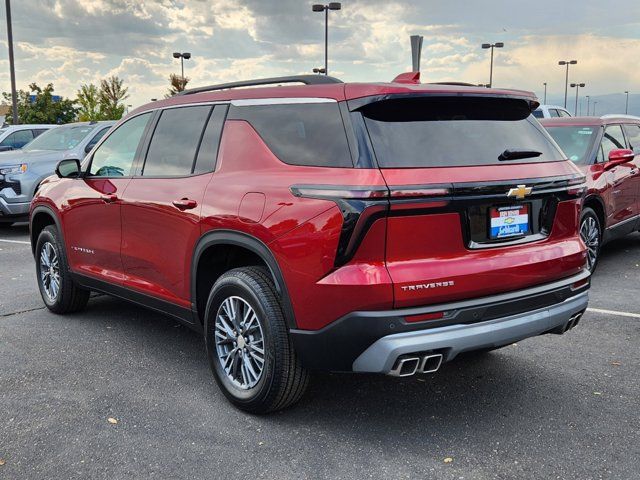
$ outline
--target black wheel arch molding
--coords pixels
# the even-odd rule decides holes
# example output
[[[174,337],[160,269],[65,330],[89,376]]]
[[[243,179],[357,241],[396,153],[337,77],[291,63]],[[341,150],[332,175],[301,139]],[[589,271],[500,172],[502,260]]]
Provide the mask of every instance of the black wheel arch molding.
[[[208,231],[200,237],[193,251],[190,276],[192,310],[195,318],[200,318],[197,302],[197,272],[200,259],[203,253],[210,247],[218,245],[227,245],[244,248],[255,254],[265,263],[274,281],[275,287],[281,298],[285,319],[289,328],[296,328],[295,314],[282,272],[275,257],[267,245],[255,237],[239,231],[225,229]]]
[[[33,237],[33,219],[39,214],[45,214],[51,218],[57,229],[62,241],[66,254],[68,249],[66,243],[64,236],[64,232],[59,218],[57,214],[53,208],[47,205],[37,205],[30,213],[29,218],[29,224],[30,240],[32,252],[35,256],[35,249],[36,243],[38,239]]]

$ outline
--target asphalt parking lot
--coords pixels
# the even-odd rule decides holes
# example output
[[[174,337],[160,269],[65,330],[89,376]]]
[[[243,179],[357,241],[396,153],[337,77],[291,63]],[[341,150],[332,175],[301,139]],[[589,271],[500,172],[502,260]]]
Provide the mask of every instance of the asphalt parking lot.
[[[637,479],[640,471],[640,317],[640,264],[640,233],[607,246],[593,281],[590,308],[578,328],[562,336],[551,335],[527,340],[483,356],[466,356],[444,366],[436,375],[396,379],[380,376],[316,375],[304,400],[292,409],[265,417],[246,416],[228,404],[212,380],[200,337],[171,319],[106,296],[94,297],[84,313],[58,318],[44,308],[37,290],[30,247],[26,226],[0,230],[0,479],[287,478],[588,479]]]

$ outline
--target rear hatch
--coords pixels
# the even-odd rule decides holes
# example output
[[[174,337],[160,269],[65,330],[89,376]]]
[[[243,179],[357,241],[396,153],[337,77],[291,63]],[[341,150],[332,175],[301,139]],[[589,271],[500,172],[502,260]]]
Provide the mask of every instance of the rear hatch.
[[[390,203],[387,221],[386,264],[394,285],[395,307],[416,306],[490,295],[546,283],[578,273],[585,265],[584,247],[576,233],[584,176],[562,153],[531,114],[531,98],[479,95],[388,95],[382,98],[360,99],[352,110],[356,124],[363,129],[390,192]]]

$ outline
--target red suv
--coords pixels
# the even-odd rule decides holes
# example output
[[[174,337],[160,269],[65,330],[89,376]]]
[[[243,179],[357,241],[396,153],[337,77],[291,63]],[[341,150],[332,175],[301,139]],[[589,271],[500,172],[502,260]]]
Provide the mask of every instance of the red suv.
[[[31,209],[31,236],[40,290],[46,306],[55,313],[73,312],[86,306],[90,289],[111,294],[171,315],[203,333],[211,369],[225,396],[246,411],[265,412],[285,407],[301,398],[311,370],[375,372],[401,376],[432,372],[461,352],[497,348],[540,333],[562,333],[576,324],[587,307],[590,274],[586,267],[586,249],[577,232],[585,176],[565,157],[530,112],[539,105],[532,93],[443,84],[421,84],[406,74],[391,83],[346,84],[327,76],[286,77],[198,88],[136,110],[112,129],[83,162],[65,160],[39,190]]]
[[[622,115],[608,115],[601,117],[583,117],[546,119],[541,122],[565,153],[586,175],[588,187],[581,216],[580,233],[588,248],[588,266],[591,271],[595,270],[602,245],[609,241],[636,231],[640,228],[640,163],[636,157],[640,152],[640,118]]]

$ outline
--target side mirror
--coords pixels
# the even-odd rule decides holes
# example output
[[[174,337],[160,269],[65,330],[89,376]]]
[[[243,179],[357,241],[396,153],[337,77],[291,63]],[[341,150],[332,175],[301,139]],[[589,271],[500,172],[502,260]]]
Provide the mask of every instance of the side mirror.
[[[636,157],[633,151],[628,149],[615,149],[610,151],[608,157],[608,161],[605,165],[605,170],[608,170],[618,165],[630,162]]]
[[[54,172],[61,178],[77,178],[80,176],[81,168],[79,160],[75,159],[66,159],[59,162]]]
[[[0,146],[0,152],[11,151],[15,149],[13,148],[15,147],[6,145],[4,146]]]

